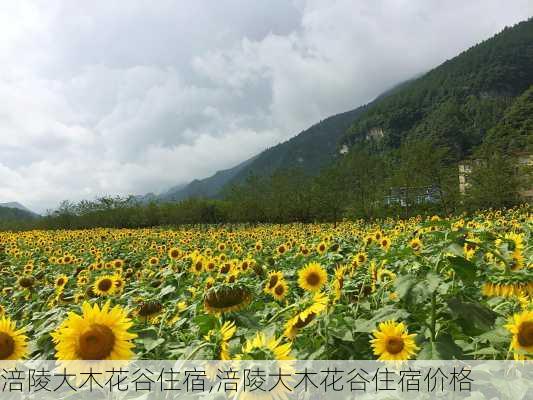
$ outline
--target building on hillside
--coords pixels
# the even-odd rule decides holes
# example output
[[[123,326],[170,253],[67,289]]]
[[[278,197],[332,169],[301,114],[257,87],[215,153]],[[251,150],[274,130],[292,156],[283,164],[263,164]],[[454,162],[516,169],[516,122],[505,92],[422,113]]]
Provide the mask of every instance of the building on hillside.
[[[435,185],[428,185],[430,186],[412,187],[394,187],[389,189],[389,194],[385,197],[384,201],[387,206],[394,206],[409,207],[415,205],[434,203],[440,202],[440,189]]]
[[[470,185],[469,176],[471,173],[474,166],[480,164],[482,160],[474,159],[472,160],[464,160],[458,164],[459,176],[459,189],[461,194],[465,195]],[[516,154],[517,160],[517,167],[520,174],[527,174],[531,173],[531,168],[533,168],[533,154],[521,153]],[[533,188],[521,191],[520,194],[525,201],[533,201]]]

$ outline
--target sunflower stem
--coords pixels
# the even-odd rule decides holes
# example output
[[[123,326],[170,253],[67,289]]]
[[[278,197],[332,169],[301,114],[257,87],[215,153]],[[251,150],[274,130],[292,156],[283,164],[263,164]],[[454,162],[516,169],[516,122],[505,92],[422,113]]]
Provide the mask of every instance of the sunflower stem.
[[[211,345],[211,343],[205,342],[195,348],[185,359],[186,360],[190,360],[203,348]]]
[[[430,326],[431,340],[432,344],[436,339],[436,293],[435,291],[432,295],[431,304],[431,321]]]
[[[299,303],[294,303],[284,308],[278,312],[266,322],[269,324],[274,321],[278,317],[286,311],[287,311],[297,306],[298,304]]]

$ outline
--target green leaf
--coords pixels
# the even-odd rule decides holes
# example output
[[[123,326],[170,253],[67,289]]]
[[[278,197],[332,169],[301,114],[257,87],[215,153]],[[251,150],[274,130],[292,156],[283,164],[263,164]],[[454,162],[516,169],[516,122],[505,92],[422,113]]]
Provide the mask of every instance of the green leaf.
[[[463,247],[456,243],[452,243],[452,244],[447,247],[446,247],[445,251],[450,253],[458,257],[463,257],[464,255],[464,251]]]
[[[213,315],[207,314],[202,314],[204,315],[199,315],[194,318],[194,322],[198,327],[201,335],[205,335],[206,334],[212,329],[216,326],[217,320]]]
[[[481,341],[487,340],[490,344],[495,345],[507,344],[510,340],[509,336],[510,334],[508,330],[501,326],[498,326],[497,328],[484,333],[478,336],[477,339]]]
[[[146,337],[145,339],[144,337],[143,343],[145,350],[148,352],[156,348],[157,347],[161,344],[165,342],[165,339],[161,338],[159,338],[155,339],[150,337]]]
[[[410,292],[415,284],[416,284],[416,281],[409,275],[405,275],[398,277],[395,281],[395,290],[398,295],[399,299],[403,299],[410,294]]]
[[[452,268],[456,273],[458,277],[464,281],[471,281],[475,279],[477,266],[473,263],[469,261],[462,257],[449,257],[448,260]]]
[[[353,336],[351,331],[347,329],[341,329],[337,330],[330,330],[328,331],[331,335],[332,336],[341,340],[346,341],[353,342],[354,340]]]
[[[368,333],[372,332],[376,327],[376,323],[372,321],[363,319],[358,319],[354,321],[355,332]]]
[[[159,295],[161,298],[168,294],[173,292],[175,291],[175,287],[171,285],[168,285],[164,287],[159,294]]]
[[[447,301],[451,313],[456,319],[456,321],[467,335],[475,336],[491,330],[497,317],[497,314],[488,308],[481,305],[481,304],[469,302],[464,302],[456,298],[452,298]]]
[[[450,335],[446,334],[441,334],[435,342],[427,342],[422,348],[417,358],[424,360],[439,360],[462,359],[463,353],[460,347],[455,343]]]

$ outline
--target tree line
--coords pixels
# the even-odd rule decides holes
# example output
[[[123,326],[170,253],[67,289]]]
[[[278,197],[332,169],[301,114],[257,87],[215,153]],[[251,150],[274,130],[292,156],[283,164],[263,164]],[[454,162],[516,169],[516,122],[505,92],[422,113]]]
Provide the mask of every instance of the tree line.
[[[430,139],[418,140],[411,139],[404,142],[399,148],[385,152],[377,151],[373,142],[353,147],[346,155],[340,156],[334,164],[322,170],[318,175],[312,176],[298,168],[279,170],[268,176],[249,176],[243,181],[226,188],[219,199],[192,198],[178,202],[161,202],[141,203],[134,197],[105,197],[92,201],[62,202],[58,209],[47,213],[44,217],[32,220],[5,220],[0,223],[0,229],[75,229],[99,227],[127,228],[191,224],[247,223],[329,222],[336,223],[344,219],[397,217],[406,218],[419,214],[426,215],[433,214],[448,215],[477,209],[511,207],[525,201],[519,193],[532,185],[530,167],[517,163],[517,158],[493,146],[483,146],[473,155],[465,193],[459,190],[459,162],[449,148],[438,145]]]

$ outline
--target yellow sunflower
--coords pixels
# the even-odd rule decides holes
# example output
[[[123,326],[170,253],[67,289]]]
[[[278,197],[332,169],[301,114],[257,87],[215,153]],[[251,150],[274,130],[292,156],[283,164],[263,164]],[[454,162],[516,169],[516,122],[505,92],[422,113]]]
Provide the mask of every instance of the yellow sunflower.
[[[174,260],[179,258],[181,254],[181,252],[179,248],[173,247],[168,250],[168,254],[169,258],[170,258]]]
[[[216,314],[238,311],[250,304],[252,297],[250,289],[243,285],[237,284],[222,284],[224,285],[215,286],[207,291],[204,296],[204,308],[207,313]]]
[[[324,254],[326,252],[327,248],[327,246],[325,242],[322,242],[317,245],[316,249],[319,254]]]
[[[285,297],[288,291],[288,287],[287,283],[283,280],[280,280],[272,290],[271,293],[274,298],[275,299],[279,301],[283,300]]]
[[[265,293],[271,293],[272,291],[278,283],[279,282],[284,279],[283,273],[279,271],[272,271],[268,273],[266,285],[264,289]]]
[[[315,262],[313,262],[306,265],[303,269],[299,270],[298,275],[298,285],[303,289],[309,291],[319,291],[327,282],[327,274],[320,264]]]
[[[210,330],[206,336],[204,337],[208,342],[215,343],[216,347],[215,352],[217,357],[221,360],[231,360],[231,356],[229,350],[229,341],[233,337],[235,333],[237,328],[234,321],[226,321],[217,333],[215,330]]]
[[[93,286],[93,292],[98,296],[106,296],[114,294],[116,290],[115,281],[116,277],[111,275],[104,275],[96,280]]]
[[[379,243],[380,243],[380,246],[386,251],[388,251],[390,247],[391,243],[390,239],[386,237],[382,237]]]
[[[252,339],[248,339],[242,348],[242,353],[236,356],[236,359],[243,360],[291,360],[291,343],[289,342],[282,344],[282,337],[277,339],[274,337],[268,337],[262,332],[258,332]]]
[[[24,328],[17,330],[15,322],[6,317],[2,317],[0,320],[0,360],[16,360],[23,359],[27,354],[27,344],[26,342],[27,338],[24,334]]]
[[[403,323],[397,323],[391,320],[389,321],[381,322],[378,329],[377,329],[372,332],[374,339],[370,340],[375,355],[379,356],[377,360],[406,360],[412,357],[418,349],[415,343],[414,338],[417,334],[408,334],[407,329]]]
[[[514,359],[520,360],[529,359],[528,354],[533,353],[533,311],[523,311],[523,312],[515,314],[510,318],[509,323],[505,326],[513,335],[511,343],[511,347],[514,351]]]
[[[108,300],[101,309],[96,303],[93,307],[86,301],[82,306],[82,315],[71,312],[52,335],[56,350],[56,359],[61,360],[128,360],[133,358],[134,354],[132,350],[134,345],[131,341],[138,336],[127,331],[132,325],[131,319],[127,317],[127,311],[118,306],[111,308]]]
[[[413,238],[409,243],[409,245],[415,253],[418,253],[422,248],[422,241],[417,237],[415,238]]]
[[[56,288],[63,288],[66,284],[68,282],[68,278],[66,275],[62,274],[58,276],[57,277],[55,280],[55,284]]]
[[[293,318],[289,319],[285,325],[284,336],[290,339],[292,339],[296,336],[299,331],[307,326],[320,314],[327,308],[328,298],[326,294],[319,292],[314,295],[311,305],[306,308],[302,311],[298,312]]]
[[[190,270],[193,274],[197,275],[201,274],[204,270],[204,260],[202,256],[199,256],[192,259],[191,269]]]

